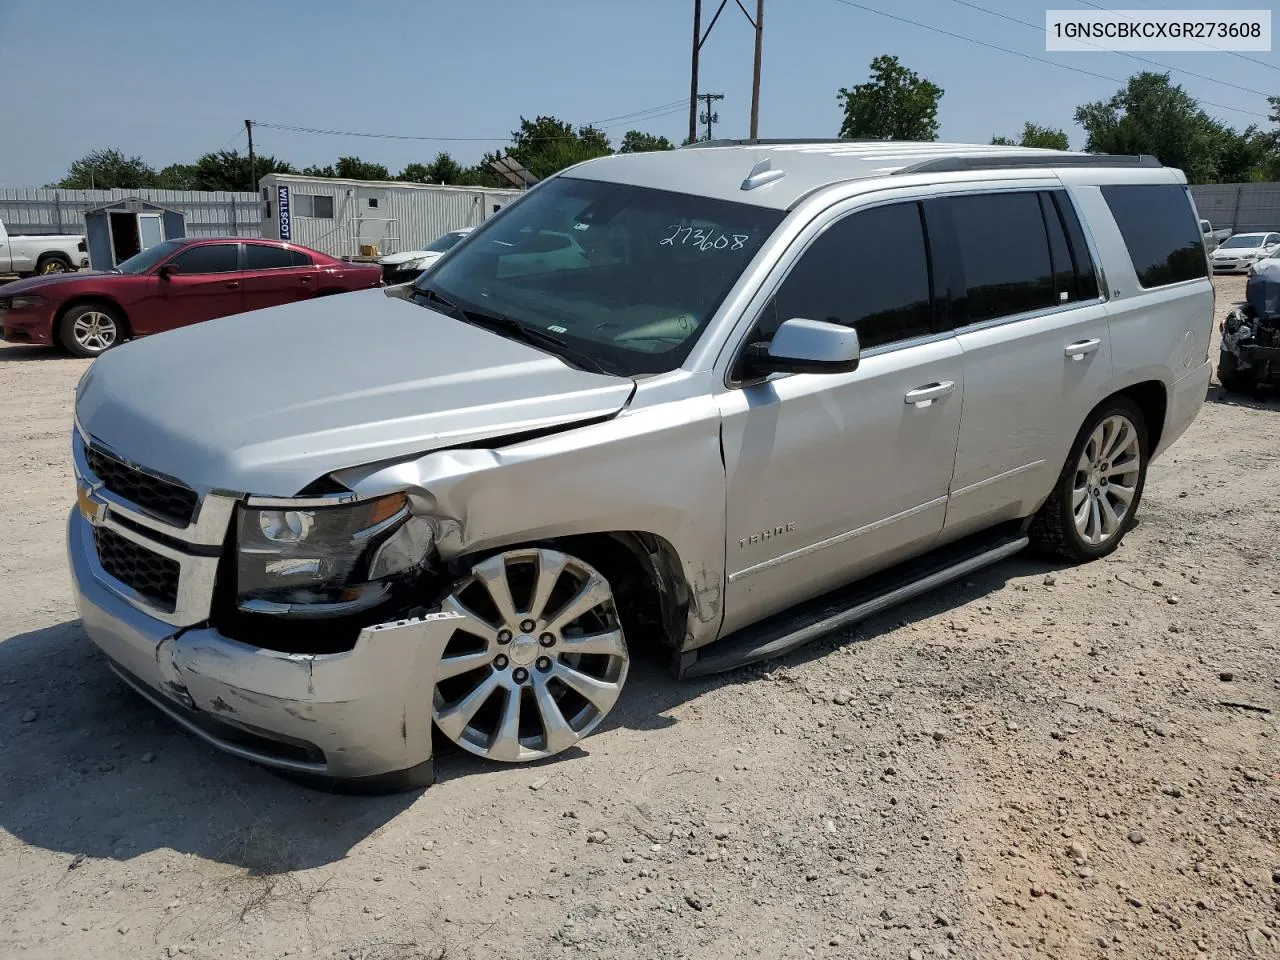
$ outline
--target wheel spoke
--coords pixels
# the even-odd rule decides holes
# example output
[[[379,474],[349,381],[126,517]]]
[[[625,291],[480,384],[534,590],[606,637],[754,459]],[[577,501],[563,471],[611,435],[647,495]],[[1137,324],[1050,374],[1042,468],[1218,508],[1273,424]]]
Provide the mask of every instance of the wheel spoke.
[[[1102,455],[1103,461],[1109,461],[1128,444],[1131,428],[1126,419],[1107,421],[1114,424],[1110,441],[1104,449]]]
[[[546,741],[545,748],[549,753],[556,753],[573,745],[579,739],[564,717],[555,699],[544,683],[537,683],[534,687],[535,699],[540,713]]]
[[[1140,462],[1136,456],[1120,463],[1113,463],[1105,475],[1109,480],[1114,477],[1121,476],[1127,476],[1139,472],[1140,466]]]
[[[1109,492],[1122,506],[1126,512],[1133,499],[1136,492],[1136,487],[1125,486],[1116,484],[1110,484],[1107,488]]]
[[[622,656],[626,654],[625,644],[620,630],[575,637],[562,637],[557,646],[559,652],[567,654],[600,654],[612,656]]]
[[[621,689],[617,683],[601,680],[590,676],[561,662],[556,662],[553,675],[590,702],[601,714],[607,713],[616,701]]]
[[[513,601],[507,576],[505,555],[498,555],[475,567],[472,575],[484,585],[497,609],[502,622],[514,629],[520,618]]]
[[[519,689],[506,689],[501,721],[490,745],[490,755],[495,759],[508,762],[519,760],[522,747],[519,738],[520,717],[522,697]]]
[[[465,632],[477,635],[488,642],[491,646],[496,643],[497,628],[489,623],[460,601],[456,595],[450,595],[441,605],[442,612],[451,612],[459,614],[464,617],[466,621],[465,625],[460,628]]]
[[[1098,509],[1100,513],[1101,531],[1102,538],[1109,537],[1119,529],[1120,522],[1106,494],[1097,498]]]
[[[611,595],[607,582],[597,574],[593,574],[574,597],[548,621],[544,618],[544,624],[542,628],[554,632],[559,632],[566,626],[609,599]]]
[[[483,651],[451,656],[442,657],[437,673],[437,680],[449,679],[480,668],[490,664],[494,655],[488,650]]]
[[[1089,531],[1087,538],[1090,542],[1095,544],[1101,541],[1101,520],[1097,497],[1090,498],[1090,510],[1088,526]]]
[[[465,697],[453,706],[436,713],[436,723],[446,735],[455,740],[459,738],[477,712],[498,687],[499,682],[496,674],[490,674]]]
[[[565,569],[567,558],[562,554],[544,550],[538,552],[538,573],[534,593],[527,612],[531,618],[541,622],[550,596]]]
[[[1088,491],[1087,487],[1075,487],[1072,493],[1072,511],[1078,515],[1080,506],[1088,498]]]

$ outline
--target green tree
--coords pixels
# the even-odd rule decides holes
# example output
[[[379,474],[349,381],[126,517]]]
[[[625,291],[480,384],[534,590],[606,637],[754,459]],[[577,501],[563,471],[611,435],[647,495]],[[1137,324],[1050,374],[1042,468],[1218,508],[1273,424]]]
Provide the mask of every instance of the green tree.
[[[574,129],[571,124],[551,116],[539,116],[531,120],[521,117],[520,128],[512,133],[512,140],[507,152],[535,176],[542,179],[576,163],[613,152],[604,131],[588,126]],[[487,155],[485,161],[492,159],[496,155]]]
[[[175,163],[167,166],[160,171],[158,175],[156,186],[162,189],[177,190],[194,190],[199,189],[197,182],[195,164]]]
[[[191,186],[185,189],[212,191],[257,191],[256,179],[271,173],[296,173],[294,166],[269,155],[256,155],[252,169],[247,155],[235,150],[222,150],[204,154],[189,169]]]
[[[1208,116],[1182,87],[1171,82],[1168,75],[1147,71],[1131,76],[1124,87],[1108,100],[1086,103],[1075,110],[1075,121],[1087,132],[1085,150],[1096,153],[1155,155],[1164,165],[1183,169],[1190,183],[1210,183],[1219,181],[1218,164],[1231,132],[1225,125]]]
[[[157,186],[158,173],[138,156],[126,157],[120,150],[112,148],[92,151],[71,164],[66,176],[53,186],[69,189],[139,189]]]
[[[664,136],[650,134],[635,130],[629,130],[624,135],[618,150],[619,153],[629,153],[673,150],[674,146],[670,140]]]
[[[323,167],[312,165],[305,166],[301,172],[302,175],[312,177],[333,178],[337,176],[332,163]]]
[[[944,90],[901,64],[896,56],[881,55],[872,60],[870,80],[853,88],[841,88],[837,98],[844,111],[844,118],[838,134],[843,138],[923,141],[936,141],[938,134],[937,110]]]
[[[364,161],[356,157],[340,157],[334,166],[337,177],[345,179],[364,180],[390,180],[391,176],[386,165]]]
[[[1049,127],[1042,127],[1028,121],[1024,125],[1023,133],[1018,141],[1002,136],[993,137],[991,141],[993,145],[1019,146],[1061,150],[1069,150],[1069,143],[1067,135],[1064,131]]]
[[[399,174],[398,179],[411,182],[445,184],[458,184],[462,182],[465,169],[446,152],[441,151],[428,165],[418,162],[408,164]]]

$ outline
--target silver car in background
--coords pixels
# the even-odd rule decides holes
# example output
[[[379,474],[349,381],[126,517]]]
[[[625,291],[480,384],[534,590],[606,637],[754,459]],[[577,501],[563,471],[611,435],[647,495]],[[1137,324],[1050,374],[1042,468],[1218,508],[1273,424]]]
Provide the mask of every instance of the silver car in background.
[[[668,651],[678,677],[698,676],[765,659],[1033,545],[1076,563],[1108,555],[1135,521],[1149,464],[1189,426],[1205,398],[1214,297],[1204,245],[1183,175],[1146,158],[951,144],[757,141],[597,158],[545,180],[474,231],[399,299],[375,290],[227,318],[126,345],[97,359],[79,384],[73,442],[79,499],[68,520],[69,554],[85,629],[126,682],[189,730],[224,750],[289,773],[383,788],[430,783],[432,727],[466,750],[496,761],[529,761],[565,751],[598,727],[624,693],[632,652],[641,647]]]

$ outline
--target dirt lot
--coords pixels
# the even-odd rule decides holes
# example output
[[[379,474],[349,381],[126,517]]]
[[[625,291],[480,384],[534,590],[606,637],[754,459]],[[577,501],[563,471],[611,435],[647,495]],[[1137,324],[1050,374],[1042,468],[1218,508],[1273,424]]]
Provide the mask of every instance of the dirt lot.
[[[219,754],[173,729],[111,676],[77,625],[63,555],[63,520],[72,497],[68,443],[72,390],[85,363],[26,348],[0,347],[0,476],[9,504],[0,518],[0,795],[0,957],[191,957],[816,957],[1280,957],[1280,401],[1223,398],[1215,385],[1197,423],[1150,474],[1140,525],[1111,560],[1069,569],[1021,557],[771,665],[677,686],[657,663],[638,663],[623,707],[581,750],[538,766],[497,769],[454,751],[439,759],[439,784],[424,793],[371,799],[321,795]],[[1236,279],[1220,280],[1219,315],[1244,292]]]

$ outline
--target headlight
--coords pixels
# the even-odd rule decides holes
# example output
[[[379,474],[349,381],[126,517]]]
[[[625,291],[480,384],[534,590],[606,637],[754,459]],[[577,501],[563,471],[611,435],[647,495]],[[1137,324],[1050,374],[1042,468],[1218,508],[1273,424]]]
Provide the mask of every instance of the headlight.
[[[403,493],[350,504],[314,507],[241,508],[238,522],[236,591],[238,608],[251,612],[324,616],[351,613],[373,606],[384,598],[393,582],[415,570],[425,559],[433,543],[431,526],[427,519],[410,515],[408,498]]]
[[[1238,340],[1246,340],[1252,338],[1252,330],[1247,324],[1243,324],[1237,329],[1236,336]]]
[[[48,302],[46,298],[40,296],[30,295],[15,295],[9,299],[9,308],[13,310],[32,309],[40,308],[46,305]]]
[[[1233,312],[1225,318],[1224,327],[1224,331],[1234,335],[1239,328],[1242,322],[1240,317],[1237,313]]]

